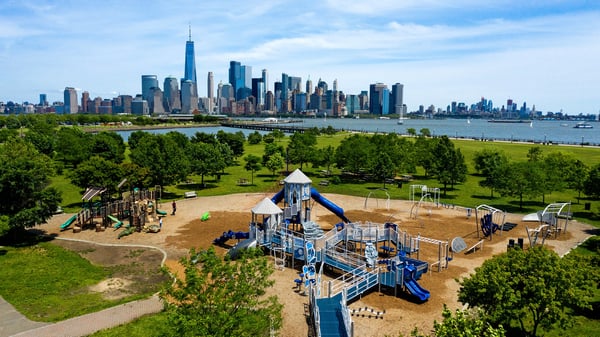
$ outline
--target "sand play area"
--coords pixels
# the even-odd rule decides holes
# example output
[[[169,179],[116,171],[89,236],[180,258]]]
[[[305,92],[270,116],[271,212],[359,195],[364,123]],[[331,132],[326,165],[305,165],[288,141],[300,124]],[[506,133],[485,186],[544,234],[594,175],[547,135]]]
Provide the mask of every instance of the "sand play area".
[[[468,275],[485,260],[506,250],[509,239],[522,238],[528,247],[526,227],[535,228],[538,223],[522,222],[523,214],[506,214],[506,221],[518,225],[509,231],[496,232],[492,240],[485,240],[481,249],[469,254],[463,252],[454,254],[447,268],[438,272],[437,267],[431,269],[417,282],[431,293],[429,300],[423,303],[414,302],[409,295],[395,297],[391,294],[381,294],[376,289],[349,304],[350,309],[369,309],[353,316],[355,336],[395,336],[399,333],[407,335],[416,327],[423,331],[431,331],[434,319],[440,320],[443,303],[452,309],[463,307],[456,300],[459,286],[455,280]],[[40,228],[47,233],[63,237],[103,243],[148,245],[162,248],[168,255],[166,264],[177,272],[177,260],[188,252],[189,248],[206,248],[225,231],[248,231],[248,224],[251,220],[251,209],[265,197],[272,198],[271,194],[256,193],[209,197],[200,197],[177,201],[177,215],[170,215],[171,207],[170,203],[161,204],[157,207],[170,213],[164,218],[162,230],[158,233],[136,233],[117,239],[120,230],[114,231],[111,227],[101,233],[89,228],[75,234],[72,230],[60,231],[60,227],[72,214],[58,214]],[[438,240],[448,241],[461,236],[469,247],[478,242],[474,213],[470,218],[464,208],[449,207],[422,206],[414,220],[410,213],[412,203],[407,201],[378,199],[371,198],[365,203],[365,198],[323,193],[325,197],[343,209],[347,217],[354,222],[397,223],[400,229],[415,236],[419,235]],[[277,284],[269,292],[277,295],[284,306],[284,324],[281,336],[307,336],[308,330],[305,308],[308,303],[308,297],[297,291],[294,282],[298,275],[298,270],[287,268],[274,271],[273,277]],[[592,235],[594,227],[579,222],[575,219],[569,222],[567,232],[546,241],[546,245],[563,255]],[[340,221],[338,217],[319,204],[314,202],[310,217],[326,231]],[[436,262],[438,257],[438,245],[421,243],[419,259],[431,263]],[[200,221],[203,212],[210,212],[211,218],[206,221]],[[378,317],[369,314],[370,310],[384,313]],[[114,286],[128,283],[120,280],[110,283]],[[226,247],[215,246],[218,252],[225,253]],[[236,240],[229,240],[230,245],[235,245]]]

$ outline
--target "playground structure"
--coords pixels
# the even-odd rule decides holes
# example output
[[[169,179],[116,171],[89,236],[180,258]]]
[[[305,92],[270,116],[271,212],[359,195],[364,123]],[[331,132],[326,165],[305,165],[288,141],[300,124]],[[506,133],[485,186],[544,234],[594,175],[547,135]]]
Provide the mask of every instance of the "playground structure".
[[[440,188],[430,188],[425,185],[410,185],[410,191],[409,198],[413,203],[410,212],[410,219],[418,219],[419,213],[420,208],[427,204],[431,207],[435,206],[438,207],[440,203]],[[418,196],[418,200],[416,199]]]
[[[59,227],[62,230],[66,230],[72,227],[74,232],[76,233],[87,227],[94,227],[97,232],[105,231],[109,226],[116,230],[124,227],[123,231],[119,234],[119,238],[137,231],[147,230],[150,232],[158,232],[157,228],[149,228],[148,224],[153,222],[160,217],[166,216],[166,212],[156,208],[157,202],[160,198],[160,186],[156,186],[154,190],[146,189],[135,189],[129,193],[125,193],[122,200],[110,201],[105,188],[91,187],[86,190],[82,197],[83,207],[79,212],[71,217]],[[92,199],[97,196],[101,196],[101,201],[92,202]]]
[[[480,233],[485,237],[487,237],[491,240],[493,236],[496,231],[500,230],[500,235],[504,228],[506,213],[501,210],[488,205],[482,204],[475,208],[475,216],[477,235],[478,238],[481,238]]]
[[[302,270],[295,282],[299,290],[304,286],[304,293],[308,294],[312,324],[317,336],[352,336],[352,322],[346,304],[368,291],[385,287],[393,289],[395,296],[399,290],[404,290],[420,301],[427,301],[431,294],[416,281],[430,269],[430,263],[417,259],[421,242],[438,245],[438,261],[431,263],[440,271],[448,266],[448,242],[419,236],[414,237],[402,231],[393,223],[352,222],[344,214],[344,210],[326,198],[311,186],[312,181],[297,169],[283,180],[285,186],[270,199],[266,197],[252,209],[252,220],[249,226],[249,232],[226,232],[213,242],[221,245],[235,237],[239,242],[227,252],[232,257],[245,247],[258,246],[268,249],[274,257],[276,268],[290,267],[296,268],[295,264],[300,262]],[[342,220],[326,232],[311,220],[311,212],[316,202],[337,216]],[[321,275],[325,269],[340,276],[332,280],[323,282]],[[409,257],[416,252],[417,258]],[[276,206],[283,201],[283,207]]]
[[[523,220],[536,220],[539,224],[537,228],[533,229],[526,227],[527,234],[530,245],[531,248],[537,244],[545,245],[544,244],[547,237],[552,236],[555,238],[562,233],[566,233],[569,221],[572,215],[570,209],[571,203],[564,202],[562,203],[552,203],[547,205],[544,210],[538,212],[527,216]]]

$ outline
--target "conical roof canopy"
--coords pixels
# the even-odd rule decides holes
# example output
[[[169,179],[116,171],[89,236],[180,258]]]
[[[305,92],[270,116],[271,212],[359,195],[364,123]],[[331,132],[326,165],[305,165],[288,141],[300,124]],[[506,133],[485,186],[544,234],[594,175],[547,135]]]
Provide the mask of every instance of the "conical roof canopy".
[[[312,183],[312,180],[305,175],[300,169],[295,169],[291,174],[287,176],[284,180],[285,183],[298,184],[307,184]]]
[[[252,213],[255,214],[269,215],[280,214],[284,212],[275,204],[268,198],[265,197],[262,201],[252,208]]]

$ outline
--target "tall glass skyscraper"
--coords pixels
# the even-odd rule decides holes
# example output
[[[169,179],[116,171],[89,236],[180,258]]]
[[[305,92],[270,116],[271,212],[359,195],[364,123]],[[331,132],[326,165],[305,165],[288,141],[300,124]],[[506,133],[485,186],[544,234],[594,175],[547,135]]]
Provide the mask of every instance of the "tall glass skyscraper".
[[[197,83],[195,61],[194,43],[191,39],[191,26],[189,29],[189,39],[186,43],[185,56],[185,62],[184,77],[182,83],[185,81],[190,81],[194,84],[192,89],[193,91],[193,96],[198,97],[197,87]]]

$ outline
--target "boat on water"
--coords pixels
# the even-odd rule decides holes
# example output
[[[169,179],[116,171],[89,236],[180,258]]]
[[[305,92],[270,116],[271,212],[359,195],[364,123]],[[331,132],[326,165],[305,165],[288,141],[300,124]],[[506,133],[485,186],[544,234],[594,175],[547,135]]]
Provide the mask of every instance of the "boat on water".
[[[579,122],[572,128],[583,129],[590,129],[594,127],[589,123],[587,122]]]
[[[379,119],[382,120],[389,120],[390,118],[386,116],[380,116]]]

